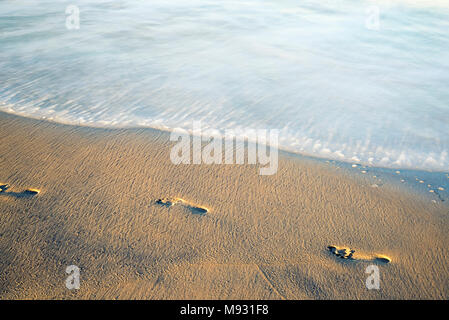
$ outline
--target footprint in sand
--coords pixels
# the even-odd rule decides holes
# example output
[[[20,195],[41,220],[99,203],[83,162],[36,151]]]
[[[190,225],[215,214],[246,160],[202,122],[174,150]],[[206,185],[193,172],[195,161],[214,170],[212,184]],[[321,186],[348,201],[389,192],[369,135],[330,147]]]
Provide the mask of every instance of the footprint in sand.
[[[39,194],[40,190],[31,188],[20,192],[8,191],[11,185],[7,184],[0,183],[0,196],[7,196],[11,197],[20,198],[33,197]]]
[[[339,247],[330,245],[327,248],[332,254],[341,259],[358,261],[371,262],[390,263],[391,259],[388,257],[384,255],[370,255],[356,252],[354,249],[352,249],[344,247]]]
[[[156,200],[156,204],[163,206],[170,207],[177,205],[181,206],[190,210],[192,214],[196,214],[202,216],[209,212],[209,209],[199,206],[193,204],[180,198],[163,198]]]

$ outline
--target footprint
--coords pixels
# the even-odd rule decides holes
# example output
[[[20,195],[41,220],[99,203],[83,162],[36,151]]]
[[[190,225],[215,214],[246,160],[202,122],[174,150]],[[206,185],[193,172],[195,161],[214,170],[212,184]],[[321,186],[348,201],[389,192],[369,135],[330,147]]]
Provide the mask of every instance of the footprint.
[[[199,206],[192,204],[191,203],[180,198],[162,198],[157,200],[156,199],[155,203],[162,206],[171,207],[177,205],[181,206],[190,210],[192,214],[196,214],[202,216],[209,212],[209,209]]]
[[[353,255],[355,252],[356,251],[348,248],[340,248],[333,246],[328,246],[329,251],[338,257],[342,259],[346,259],[353,260]]]
[[[39,194],[40,190],[36,189],[28,189],[24,191],[21,194],[25,196],[34,196],[38,194]]]
[[[355,253],[357,252],[353,249],[348,248],[344,247],[339,247],[330,245],[327,248],[332,254],[341,259],[369,262],[377,262],[384,263],[386,264],[391,262],[390,258],[384,255],[369,255],[361,253]]]
[[[385,263],[390,263],[391,261],[391,259],[390,258],[385,256],[380,255],[374,258],[374,260],[378,262]]]
[[[40,190],[32,188],[28,189],[25,190],[21,192],[7,191],[10,187],[10,186],[11,185],[7,184],[0,183],[0,195],[2,196],[6,196],[18,198],[33,197],[39,194]]]

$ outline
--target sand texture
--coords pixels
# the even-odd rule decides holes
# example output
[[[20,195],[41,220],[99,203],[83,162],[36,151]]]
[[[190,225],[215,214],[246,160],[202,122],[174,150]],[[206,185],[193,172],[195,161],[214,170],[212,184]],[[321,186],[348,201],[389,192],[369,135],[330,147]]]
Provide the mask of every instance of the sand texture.
[[[373,188],[370,183],[347,174],[332,165],[283,153],[280,157],[277,175],[260,176],[256,165],[173,165],[169,158],[171,143],[167,133],[150,129],[99,129],[70,126],[23,118],[0,113],[0,299],[284,299],[449,299],[449,209],[446,203],[433,203],[427,198],[388,184]],[[68,290],[65,285],[66,269],[71,264],[81,268],[80,290]],[[368,275],[364,270],[371,264],[377,265],[380,272],[380,290],[368,290],[364,284]]]

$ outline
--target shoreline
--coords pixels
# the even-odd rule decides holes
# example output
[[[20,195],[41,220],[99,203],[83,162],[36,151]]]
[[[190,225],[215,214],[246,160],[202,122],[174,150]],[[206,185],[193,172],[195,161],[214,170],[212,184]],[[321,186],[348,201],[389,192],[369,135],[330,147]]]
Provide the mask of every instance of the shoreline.
[[[360,167],[394,172],[398,170],[402,171],[406,171],[412,174],[418,175],[421,174],[444,174],[449,177],[449,167],[446,171],[433,169],[423,169],[412,167],[405,167],[387,166],[375,165],[362,162],[353,161],[346,159],[341,160],[304,152],[297,152],[286,147],[278,147],[279,152],[289,155],[295,156],[299,158],[309,159],[315,161],[321,161],[335,163],[343,166],[347,165],[350,166],[355,164]],[[2,114],[20,118],[22,118],[51,123],[57,125],[74,127],[79,128],[102,130],[152,130],[164,133],[169,134],[175,129],[164,126],[159,127],[145,126],[109,126],[76,124],[62,121],[61,122],[45,117],[35,117],[22,115],[16,112],[9,112],[4,110],[0,110],[0,115]],[[194,136],[190,131],[192,130],[188,130],[190,135]],[[235,137],[239,140],[242,138]],[[271,145],[265,144],[269,147]]]
[[[448,299],[448,228],[447,174],[402,170],[396,177],[395,169],[352,167],[351,163],[342,163],[280,151],[278,172],[272,176],[258,176],[258,165],[175,165],[170,163],[168,133],[149,128],[122,129],[81,127],[27,118],[0,112],[0,183],[9,184],[11,189],[0,193],[0,253],[0,299],[64,298],[147,299],[409,299],[421,298]],[[65,266],[79,264],[82,280],[80,290],[71,291],[64,287]],[[382,273],[381,290],[367,290],[364,285],[366,266],[377,264]],[[432,187],[443,188],[441,202],[425,189],[430,180],[413,181],[416,175],[432,178]],[[354,259],[342,260],[329,251],[328,246],[355,250]],[[29,188],[38,189],[40,194],[30,197],[17,196]],[[157,204],[160,198],[183,199],[168,206]],[[208,208],[206,215],[195,215],[199,208]],[[405,186],[400,180],[404,174],[407,180]],[[385,255],[391,262],[377,259]]]

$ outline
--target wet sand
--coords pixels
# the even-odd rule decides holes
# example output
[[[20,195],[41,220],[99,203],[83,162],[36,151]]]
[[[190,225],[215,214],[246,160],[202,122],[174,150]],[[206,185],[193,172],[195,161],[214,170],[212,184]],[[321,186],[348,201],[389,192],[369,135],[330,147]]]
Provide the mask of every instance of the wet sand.
[[[174,165],[170,160],[170,150],[173,145],[167,132],[150,129],[98,129],[57,124],[0,113],[0,299],[342,299],[449,299],[449,207],[445,201],[435,201],[435,195],[416,192],[410,188],[389,182],[375,183],[361,174],[357,175],[332,163],[281,153],[278,172],[271,176],[260,176],[257,165]],[[80,290],[68,290],[65,285],[68,265],[79,266],[81,274]],[[369,265],[377,265],[380,273],[380,290],[368,290],[365,285]]]

